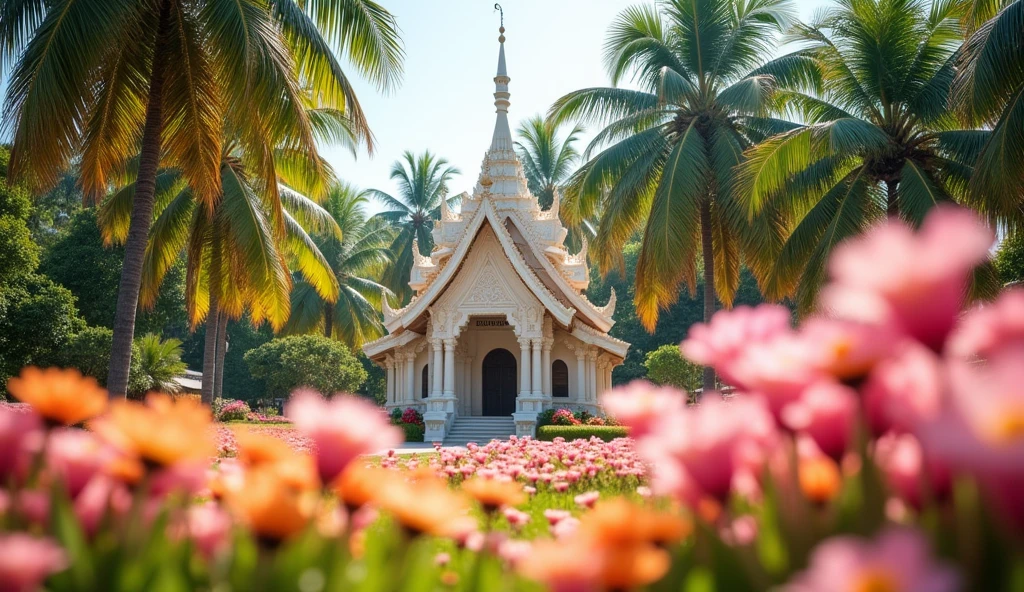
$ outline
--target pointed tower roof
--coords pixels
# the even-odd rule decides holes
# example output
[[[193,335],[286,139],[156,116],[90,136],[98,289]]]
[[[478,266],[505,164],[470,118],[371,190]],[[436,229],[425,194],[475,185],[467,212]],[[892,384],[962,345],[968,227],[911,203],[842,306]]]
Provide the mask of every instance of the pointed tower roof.
[[[496,75],[493,79],[495,83],[494,101],[497,115],[490,148],[491,151],[505,151],[513,149],[512,138],[507,116],[510,103],[508,85],[510,78],[507,74],[504,45],[505,38],[504,34],[505,29],[502,25],[499,29],[499,55]]]

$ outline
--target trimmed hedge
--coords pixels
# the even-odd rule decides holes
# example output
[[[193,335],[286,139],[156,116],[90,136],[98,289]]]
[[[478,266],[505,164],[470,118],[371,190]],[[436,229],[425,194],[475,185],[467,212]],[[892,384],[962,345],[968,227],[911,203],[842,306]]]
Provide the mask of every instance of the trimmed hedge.
[[[577,439],[588,439],[595,436],[605,441],[610,441],[616,438],[628,437],[628,429],[623,426],[605,426],[583,425],[564,426],[554,425],[545,425],[537,428],[537,440],[551,441],[558,437],[562,437],[569,441]]]
[[[404,431],[405,435],[405,442],[424,442],[425,427],[421,425],[410,423],[400,423],[396,425]]]

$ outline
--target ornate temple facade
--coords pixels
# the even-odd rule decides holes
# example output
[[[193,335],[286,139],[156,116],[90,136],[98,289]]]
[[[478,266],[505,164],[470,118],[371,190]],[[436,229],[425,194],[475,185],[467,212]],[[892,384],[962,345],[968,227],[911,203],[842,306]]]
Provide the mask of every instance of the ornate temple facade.
[[[441,217],[432,230],[434,246],[429,256],[422,255],[414,243],[414,261],[409,284],[416,292],[408,306],[394,311],[385,300],[382,313],[389,334],[364,346],[364,354],[387,371],[387,408],[417,408],[424,413],[427,441],[442,441],[457,418],[467,416],[512,416],[518,435],[533,435],[538,412],[554,406],[598,411],[598,394],[611,387],[611,370],[622,362],[630,345],[609,335],[615,304],[615,292],[604,306],[595,305],[583,295],[589,281],[585,242],[580,253],[568,253],[563,243],[568,233],[559,220],[557,195],[551,208],[543,212],[528,188],[523,168],[515,153],[507,115],[510,106],[502,26],[494,97],[497,115],[493,135],[472,195],[463,193],[460,212],[450,211],[442,199]]]

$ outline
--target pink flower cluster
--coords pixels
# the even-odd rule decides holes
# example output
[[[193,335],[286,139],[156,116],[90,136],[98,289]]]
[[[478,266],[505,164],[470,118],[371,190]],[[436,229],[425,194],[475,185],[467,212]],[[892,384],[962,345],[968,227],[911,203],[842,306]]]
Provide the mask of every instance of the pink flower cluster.
[[[552,416],[552,423],[555,425],[580,425],[581,423],[570,409],[557,409]]]
[[[687,407],[684,393],[637,382],[606,394],[602,402],[609,413],[630,428],[640,454],[652,465],[652,487],[696,506],[708,497],[721,503],[734,494],[756,494],[763,469],[785,454],[785,442],[795,440],[801,458],[830,457],[837,463],[856,453],[854,438],[860,418],[865,418],[872,438],[867,449],[887,479],[892,494],[913,505],[948,494],[953,474],[973,477],[1013,530],[1024,529],[1024,290],[1007,290],[994,301],[963,312],[972,270],[985,261],[995,237],[966,210],[937,208],[917,232],[898,222],[887,222],[838,247],[830,264],[831,280],[822,291],[817,311],[796,328],[791,327],[789,311],[779,306],[743,307],[717,314],[708,324],[694,326],[680,348],[694,362],[712,366],[739,394],[727,402],[707,394],[699,406]],[[853,556],[874,557],[875,551],[842,541],[821,548],[805,578],[792,589],[817,589],[815,571],[840,574],[839,563]],[[904,534],[892,534],[877,544],[912,556],[921,547]],[[899,568],[912,583],[917,581],[909,565]],[[894,589],[918,589],[902,581]],[[939,591],[950,586],[925,586]]]
[[[617,439],[607,443],[597,438],[568,441],[558,438],[551,442],[513,436],[508,440],[493,440],[482,447],[471,442],[466,449],[441,448],[437,456],[429,459],[429,468],[452,481],[458,482],[475,475],[487,478],[499,478],[517,480],[533,488],[548,487],[555,491],[560,488],[584,491],[596,488],[603,482],[625,478],[644,479],[647,470],[630,439]],[[383,459],[382,466],[415,470],[421,466],[421,459],[413,454],[405,460],[395,454]]]

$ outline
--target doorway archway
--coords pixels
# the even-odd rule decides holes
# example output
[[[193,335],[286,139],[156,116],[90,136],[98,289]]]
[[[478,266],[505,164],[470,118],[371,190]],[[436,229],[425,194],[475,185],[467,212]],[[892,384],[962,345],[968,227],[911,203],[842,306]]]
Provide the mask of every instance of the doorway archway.
[[[516,408],[517,372],[517,364],[515,356],[506,349],[499,348],[491,351],[486,355],[482,363],[482,392],[483,416],[508,416],[515,412]]]

